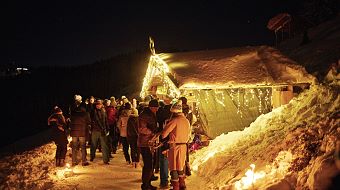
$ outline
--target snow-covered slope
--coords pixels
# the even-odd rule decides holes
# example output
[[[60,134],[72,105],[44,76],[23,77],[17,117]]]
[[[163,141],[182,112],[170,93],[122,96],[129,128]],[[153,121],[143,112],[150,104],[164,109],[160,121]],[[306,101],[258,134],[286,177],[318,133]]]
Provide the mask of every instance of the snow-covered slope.
[[[21,154],[9,156],[0,159],[0,189],[50,189],[52,186],[52,181],[50,178],[49,174],[54,172],[56,168],[54,166],[54,156],[53,151],[55,151],[55,145],[51,143],[26,152]]]
[[[330,178],[338,172],[333,160],[336,141],[340,139],[340,126],[339,128],[340,116],[339,109],[340,103],[339,86],[332,86],[312,85],[310,89],[305,91],[286,105],[278,108],[267,114],[262,115],[247,128],[242,131],[236,131],[221,135],[212,141],[208,147],[200,150],[191,157],[192,168],[196,171],[197,179],[189,179],[191,184],[202,184],[202,179],[206,187],[197,186],[198,189],[216,188],[225,189],[233,189],[237,186],[241,189],[245,189],[249,188],[249,179],[240,179],[244,176],[248,168],[250,173],[255,172],[255,175],[247,173],[251,178],[251,183],[252,189],[323,189],[330,183]],[[250,168],[250,164],[255,164],[255,169]],[[248,180],[248,186],[245,185]]]
[[[313,74],[318,77],[319,80],[322,80],[327,73],[331,64],[336,63],[340,60],[340,13],[338,16],[333,19],[319,25],[308,30],[308,34],[310,41],[304,45],[300,45],[303,39],[303,35],[296,36],[281,43],[278,48],[281,52],[305,67],[308,72]]]

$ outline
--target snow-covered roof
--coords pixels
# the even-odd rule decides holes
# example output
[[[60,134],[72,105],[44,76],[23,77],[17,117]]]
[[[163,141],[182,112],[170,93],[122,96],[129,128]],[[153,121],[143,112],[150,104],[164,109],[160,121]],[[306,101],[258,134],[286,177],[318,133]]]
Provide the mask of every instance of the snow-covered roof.
[[[255,46],[251,47],[246,47],[201,51],[174,53],[167,53],[159,54],[159,57],[167,63],[171,70],[171,72],[178,83],[180,89],[193,88],[219,88],[242,87],[291,84],[298,83],[314,83],[315,79],[312,75],[308,74],[304,68],[293,61],[284,56],[277,50],[271,47],[265,46]]]

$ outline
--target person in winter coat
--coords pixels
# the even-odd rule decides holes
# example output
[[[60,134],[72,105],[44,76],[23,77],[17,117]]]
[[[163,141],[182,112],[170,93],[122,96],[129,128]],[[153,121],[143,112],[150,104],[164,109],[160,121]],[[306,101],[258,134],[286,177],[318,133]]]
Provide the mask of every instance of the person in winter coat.
[[[150,149],[149,145],[149,141],[153,138],[158,131],[157,124],[156,112],[157,112],[159,105],[158,100],[154,99],[149,102],[149,106],[145,108],[139,116],[138,121],[139,119],[138,134],[138,139],[137,144],[140,149],[144,164],[142,170],[142,184],[141,186],[142,190],[152,190],[157,189],[157,188],[151,185],[151,180],[153,180],[154,173],[153,172],[153,154]]]
[[[99,140],[100,142],[103,156],[102,156],[104,164],[109,164],[109,149],[107,144],[108,142],[108,138],[109,132],[107,118],[106,112],[104,108],[103,109],[103,104],[102,100],[97,100],[95,104],[95,109],[93,113],[91,124],[91,140],[90,157],[90,161],[93,161],[95,157],[95,153],[97,148],[98,142]]]
[[[162,136],[160,136],[160,142],[161,142],[165,143],[159,149],[159,157],[160,177],[160,188],[165,189],[169,187],[168,182],[169,184],[168,177],[169,177],[168,162],[167,154],[168,144],[163,142],[169,141],[168,140],[168,137],[165,139],[162,138]],[[170,110],[171,106],[170,104],[166,104],[166,105],[160,107],[157,113],[157,115],[159,126],[159,130],[162,131],[167,120],[169,120],[172,114],[171,114]]]
[[[111,152],[115,153],[117,149],[118,141],[116,142],[114,138],[114,136],[117,130],[117,110],[115,107],[115,101],[113,102],[110,100],[108,100],[108,105],[105,107],[107,115],[109,128],[110,133],[109,136],[109,144],[110,154]]]
[[[193,140],[192,131],[192,126],[196,121],[197,123],[197,119],[196,117],[193,113],[191,109],[187,103],[187,98],[183,97],[181,97],[178,99],[182,101],[182,111],[185,117],[189,120],[190,126],[190,130],[189,141],[191,142]],[[185,173],[188,177],[189,176],[191,175],[191,171],[189,161],[189,146],[187,143],[186,165],[185,169]]]
[[[126,104],[125,102],[124,108],[122,111],[117,124],[118,127],[120,132],[120,139],[123,146],[123,150],[125,159],[127,164],[131,164],[131,161],[129,151],[129,144],[127,140],[127,124],[129,117],[131,113],[131,105],[128,101]]]
[[[131,149],[131,155],[132,163],[135,168],[137,168],[139,164],[140,154],[140,152],[137,146],[138,134],[138,111],[136,108],[132,108],[131,111],[127,124],[127,139]]]
[[[95,104],[94,106],[95,100],[94,96],[91,96],[87,99],[89,99],[88,104],[86,104],[86,112],[90,114],[90,117],[92,117],[94,109],[95,109]],[[90,128],[87,132],[86,130],[86,141],[89,146],[91,145],[91,139]],[[92,121],[92,118],[91,119]]]
[[[182,112],[182,105],[180,100],[171,106],[170,110],[173,114],[172,118],[169,121],[164,128],[161,134],[162,138],[166,138],[169,134],[169,140],[170,148],[168,152],[169,168],[170,168],[171,182],[174,190],[182,190],[186,189],[185,182],[185,177],[183,169],[185,165],[187,148],[186,144],[188,143],[190,131],[190,124],[188,120]]]
[[[56,152],[56,164],[57,168],[59,166],[63,167],[65,164],[65,159],[67,151],[67,143],[68,145],[66,130],[66,121],[62,111],[58,106],[55,106],[51,115],[48,119],[48,125],[53,128],[52,129],[52,133],[53,139],[57,147]]]
[[[77,165],[78,163],[77,157],[79,149],[79,146],[81,149],[82,161],[82,165],[85,166],[89,165],[87,161],[86,160],[86,140],[85,142],[86,131],[88,131],[91,123],[90,114],[86,112],[86,108],[82,106],[76,108],[72,114],[70,120],[70,129],[71,127],[70,135],[72,138],[72,165]]]

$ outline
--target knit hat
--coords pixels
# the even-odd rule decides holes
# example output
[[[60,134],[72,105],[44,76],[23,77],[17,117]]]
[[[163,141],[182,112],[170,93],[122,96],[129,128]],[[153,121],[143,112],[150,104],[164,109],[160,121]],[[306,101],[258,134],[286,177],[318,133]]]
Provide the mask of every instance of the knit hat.
[[[159,107],[159,103],[157,99],[152,99],[149,103],[149,107]]]
[[[116,101],[115,97],[113,96],[110,97],[111,102],[114,101]]]
[[[76,94],[75,96],[74,94],[74,100],[80,102],[82,101],[82,97],[81,96]]]
[[[103,101],[104,105],[105,105],[109,104],[110,106],[111,101],[112,100],[106,99]]]
[[[95,103],[96,105],[99,104],[103,104],[103,101],[101,99],[97,99]]]
[[[138,116],[138,110],[136,108],[132,108],[131,111],[131,115],[134,116]]]
[[[61,108],[60,108],[57,106],[56,105],[53,109],[53,113],[57,113],[62,112]]]
[[[179,100],[179,101],[173,104],[170,109],[170,112],[175,113],[181,113],[182,111],[182,101]]]

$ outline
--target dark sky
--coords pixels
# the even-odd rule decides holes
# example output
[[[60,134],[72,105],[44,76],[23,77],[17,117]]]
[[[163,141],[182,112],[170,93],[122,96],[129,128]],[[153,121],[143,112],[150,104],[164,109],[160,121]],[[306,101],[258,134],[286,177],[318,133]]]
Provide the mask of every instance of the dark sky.
[[[297,8],[297,1],[291,0],[282,1],[240,0],[208,1],[199,0],[193,1],[152,1],[142,0],[134,2],[128,1],[114,1],[87,0],[77,1],[73,0],[65,1],[61,0],[29,1],[21,1],[13,0],[7,2],[5,13],[5,27],[6,35],[4,40],[7,45],[5,53],[1,58],[1,64],[7,64],[12,63],[29,66],[50,65],[70,65],[89,64],[101,59],[105,59],[118,54],[148,48],[148,35],[154,36],[156,48],[175,48],[183,50],[225,48],[237,46],[267,44],[272,44],[274,39],[273,33],[266,28],[267,23],[270,18],[281,12],[294,12]]]

